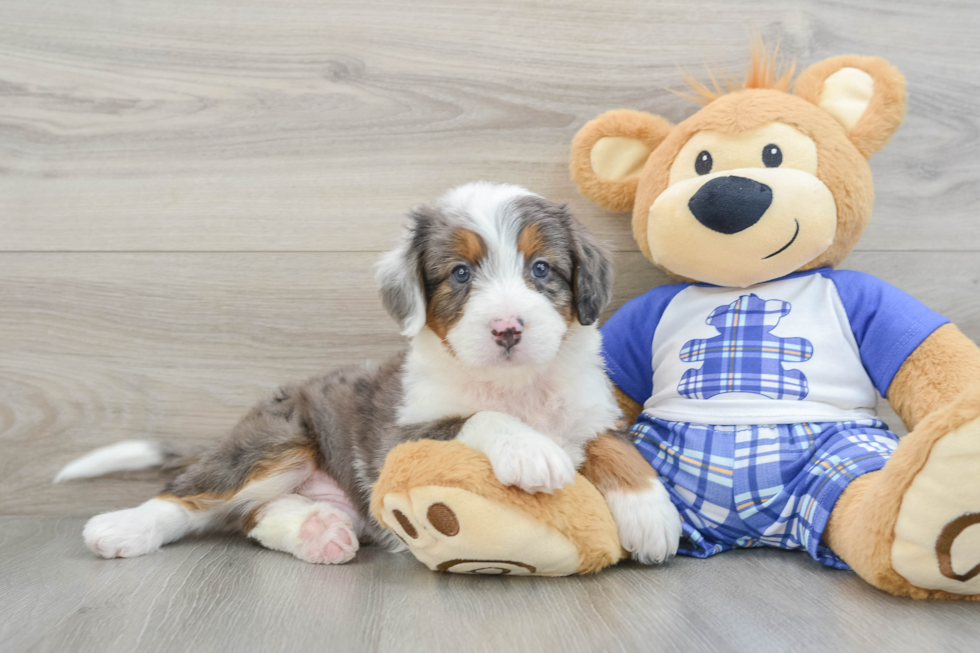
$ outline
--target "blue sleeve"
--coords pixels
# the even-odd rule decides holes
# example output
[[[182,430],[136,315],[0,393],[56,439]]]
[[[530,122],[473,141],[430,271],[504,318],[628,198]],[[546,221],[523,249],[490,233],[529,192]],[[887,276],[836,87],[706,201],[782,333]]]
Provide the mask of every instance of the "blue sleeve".
[[[857,344],[863,364],[878,391],[884,398],[892,380],[904,362],[926,337],[950,320],[935,312],[907,293],[871,275],[852,271],[825,270],[821,272],[834,283],[841,299]]]
[[[641,405],[653,394],[652,345],[656,328],[667,306],[674,297],[690,284],[675,284],[657,287],[623,305],[602,327],[603,354],[609,376],[616,386]]]

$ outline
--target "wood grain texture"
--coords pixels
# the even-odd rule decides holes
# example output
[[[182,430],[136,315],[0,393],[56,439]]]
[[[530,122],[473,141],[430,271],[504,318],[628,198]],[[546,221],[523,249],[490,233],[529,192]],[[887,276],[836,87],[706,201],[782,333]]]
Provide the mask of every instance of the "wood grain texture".
[[[261,549],[242,538],[212,538],[184,541],[142,558],[105,561],[90,555],[79,539],[82,520],[75,518],[0,517],[0,641],[3,652],[88,651],[432,651],[754,651],[761,653],[792,651],[974,651],[980,632],[975,605],[914,602],[896,599],[869,588],[851,573],[824,568],[801,553],[759,550],[729,553],[707,560],[678,558],[657,569],[626,563],[593,576],[556,579],[476,577],[432,573],[410,556],[364,549],[352,563],[338,567],[309,565],[281,553]]]
[[[621,217],[595,209],[577,195],[567,173],[568,148],[575,130],[599,112],[624,107],[653,111],[677,122],[692,113],[695,105],[664,90],[682,87],[679,67],[699,74],[706,62],[738,72],[745,64],[749,38],[757,29],[804,65],[835,54],[854,52],[885,56],[906,73],[911,103],[907,122],[873,164],[878,190],[877,214],[860,250],[980,250],[980,229],[975,210],[980,174],[977,105],[980,15],[968,0],[827,2],[800,0],[739,2],[737,10],[721,0],[647,2],[438,2],[210,0],[145,0],[38,3],[34,0],[4,0],[0,40],[0,250],[275,250],[378,251],[393,243],[401,214],[454,184],[479,178],[521,183],[552,199],[569,202],[590,227],[620,250],[636,250]]]

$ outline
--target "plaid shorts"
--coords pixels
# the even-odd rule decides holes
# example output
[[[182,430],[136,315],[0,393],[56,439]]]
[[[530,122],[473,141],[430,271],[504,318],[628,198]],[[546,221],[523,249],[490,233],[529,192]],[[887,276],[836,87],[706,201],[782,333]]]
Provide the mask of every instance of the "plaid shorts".
[[[841,569],[850,568],[820,541],[831,512],[840,494],[856,477],[882,468],[898,444],[898,439],[881,420],[872,419],[832,423],[808,423],[762,426],[714,426],[667,421],[642,414],[631,430],[637,448],[659,473],[682,517],[684,536],[678,553],[703,558],[734,548],[769,546],[787,549],[804,549],[818,562]]]

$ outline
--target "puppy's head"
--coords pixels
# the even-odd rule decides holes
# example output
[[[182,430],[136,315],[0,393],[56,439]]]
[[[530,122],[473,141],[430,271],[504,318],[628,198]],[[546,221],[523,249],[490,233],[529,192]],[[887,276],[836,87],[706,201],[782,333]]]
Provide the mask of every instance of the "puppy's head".
[[[401,325],[403,335],[414,336],[424,329],[432,330],[462,364],[474,367],[537,365],[555,358],[567,331],[574,322],[591,326],[610,299],[612,276],[611,261],[597,241],[565,208],[515,186],[476,182],[452,189],[431,205],[413,211],[400,245],[383,257],[377,269],[384,306]]]

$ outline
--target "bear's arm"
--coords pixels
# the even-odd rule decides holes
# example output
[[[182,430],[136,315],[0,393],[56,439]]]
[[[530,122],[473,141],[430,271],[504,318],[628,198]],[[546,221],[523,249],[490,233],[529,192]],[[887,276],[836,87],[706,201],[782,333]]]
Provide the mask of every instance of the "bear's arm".
[[[956,397],[973,387],[973,392],[980,392],[980,349],[953,324],[945,324],[937,329],[919,344],[899,369],[888,388],[889,403],[910,431],[928,414],[951,403]]]

